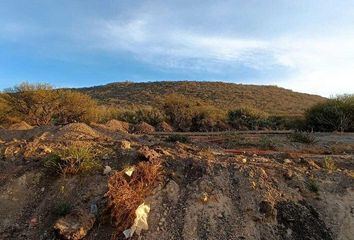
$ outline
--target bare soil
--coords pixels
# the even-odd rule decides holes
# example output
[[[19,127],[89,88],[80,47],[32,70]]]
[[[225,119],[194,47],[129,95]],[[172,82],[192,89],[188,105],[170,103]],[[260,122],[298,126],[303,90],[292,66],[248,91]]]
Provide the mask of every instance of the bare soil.
[[[144,201],[152,207],[148,218],[149,230],[143,230],[140,236],[134,235],[132,239],[184,239],[188,240],[203,239],[298,240],[302,239],[315,240],[354,240],[354,134],[316,134],[317,141],[313,144],[292,143],[287,133],[251,133],[189,134],[192,141],[188,144],[165,142],[166,134],[140,135],[130,134],[78,123],[61,127],[43,127],[26,130],[0,130],[0,239],[65,239],[53,228],[58,221],[63,225],[68,224],[63,220],[70,219],[71,229],[82,225],[87,227],[78,235],[80,239],[97,240],[124,239],[124,235],[116,231],[111,219],[105,195],[110,174],[153,157],[163,161],[163,177]],[[54,174],[45,167],[44,162],[47,156],[56,151],[73,145],[80,147],[87,146],[101,153],[99,159],[102,167],[91,173],[68,176]],[[112,167],[112,173],[104,175],[103,170],[106,165]],[[335,169],[329,169],[326,163],[329,159],[335,164]],[[82,217],[71,219],[69,215],[79,211]],[[82,219],[90,219],[90,224],[84,223]],[[86,211],[90,218],[84,217]]]

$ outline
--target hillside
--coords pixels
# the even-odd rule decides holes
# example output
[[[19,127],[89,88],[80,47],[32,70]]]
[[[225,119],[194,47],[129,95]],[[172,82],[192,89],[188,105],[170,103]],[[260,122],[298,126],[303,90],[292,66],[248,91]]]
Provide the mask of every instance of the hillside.
[[[324,100],[325,98],[319,96],[295,92],[274,86],[268,86],[248,85],[217,82],[196,82],[182,81],[176,82],[167,81],[163,82],[157,82],[135,83],[128,82],[120,83],[113,83],[106,85],[78,89],[88,94],[102,102],[119,105],[123,104],[146,105],[157,106],[164,95],[168,94],[175,93],[198,99],[208,104],[227,110],[244,106],[253,107],[264,111],[272,115],[294,116],[303,114],[304,110],[315,104]]]

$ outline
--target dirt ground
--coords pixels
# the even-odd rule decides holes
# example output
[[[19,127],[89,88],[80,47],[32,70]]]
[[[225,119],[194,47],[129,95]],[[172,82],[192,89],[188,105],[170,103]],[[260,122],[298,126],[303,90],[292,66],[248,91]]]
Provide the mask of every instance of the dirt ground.
[[[244,133],[197,134],[189,133],[190,143],[168,142],[168,135],[163,134],[137,135],[106,127],[78,123],[61,127],[37,127],[25,130],[0,130],[0,239],[76,239],[97,240],[126,239],[121,232],[117,232],[110,216],[106,196],[108,179],[115,172],[143,161],[139,150],[143,147],[149,156],[153,155],[162,161],[164,175],[144,201],[151,207],[148,217],[149,229],[141,232],[140,236],[135,235],[130,239],[183,239],[188,240],[201,239],[314,240],[354,240],[354,134],[321,133],[315,134],[316,142],[309,144],[292,142],[288,133]],[[46,158],[54,152],[71,146],[88,147],[100,153],[98,169],[90,173],[65,176],[51,173],[44,163]],[[69,238],[54,228],[58,221],[78,211],[86,211],[88,215],[78,214],[69,223],[69,227],[84,226],[79,236]],[[109,166],[112,171],[103,173],[105,166]]]

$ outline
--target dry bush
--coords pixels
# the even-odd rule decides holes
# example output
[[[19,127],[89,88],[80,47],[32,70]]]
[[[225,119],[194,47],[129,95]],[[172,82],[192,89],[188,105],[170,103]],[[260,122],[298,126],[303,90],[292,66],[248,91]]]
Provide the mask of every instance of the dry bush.
[[[139,205],[143,203],[145,198],[151,193],[155,185],[160,179],[162,175],[162,166],[160,160],[154,160],[152,161],[148,161],[140,162],[135,168],[135,170],[130,178],[123,172],[125,171],[116,172],[109,178],[108,185],[108,191],[106,195],[108,199],[108,206],[111,211],[111,215],[112,219],[115,224],[118,233],[120,233],[124,230],[129,228],[133,224],[135,217],[135,211]]]
[[[7,90],[7,92],[1,95],[0,105],[10,106],[11,108],[6,111],[8,120],[14,119],[25,121],[32,125],[64,124],[81,121],[89,122],[94,117],[97,106],[96,101],[89,96],[82,93],[69,90],[63,90],[53,89],[49,84],[35,84],[23,83],[19,85]],[[1,111],[0,112],[0,119],[1,117]]]

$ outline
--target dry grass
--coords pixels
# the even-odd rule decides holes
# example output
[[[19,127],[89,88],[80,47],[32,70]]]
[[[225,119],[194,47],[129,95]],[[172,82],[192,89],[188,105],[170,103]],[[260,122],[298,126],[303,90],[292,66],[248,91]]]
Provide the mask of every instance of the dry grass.
[[[141,162],[135,167],[135,171],[130,178],[123,172],[125,171],[116,172],[109,178],[108,185],[108,192],[105,194],[108,198],[108,206],[111,211],[111,216],[117,230],[117,234],[128,228],[133,224],[135,217],[135,211],[137,208],[152,191],[155,185],[162,175],[162,168],[160,160],[152,160],[154,161]]]

